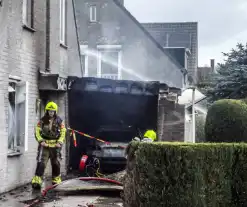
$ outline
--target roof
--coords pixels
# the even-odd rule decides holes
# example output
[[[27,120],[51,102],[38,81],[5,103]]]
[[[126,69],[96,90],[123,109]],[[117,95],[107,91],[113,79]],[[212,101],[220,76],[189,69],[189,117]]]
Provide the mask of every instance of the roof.
[[[178,102],[179,104],[183,104],[187,106],[191,105],[192,101],[192,98],[193,90],[189,88],[187,89],[185,89],[182,93],[182,94],[179,98]],[[197,103],[201,101],[205,98],[205,95],[201,93],[198,89],[195,89],[195,103]]]
[[[156,23],[142,23],[142,25],[156,40],[160,45],[164,46],[168,45],[172,47],[177,46],[181,47],[182,46],[191,49],[191,32],[196,32],[197,30],[197,22],[172,22],[174,23],[168,22],[158,22],[160,23],[154,22]],[[166,36],[169,35],[169,37]]]
[[[117,0],[113,0],[118,7],[123,10],[124,13],[131,18],[131,19],[143,32],[156,46],[158,48],[175,64],[181,71],[182,73],[186,73],[188,71],[186,70],[185,70],[173,56],[163,48],[163,46],[158,43],[155,39],[142,25],[122,4]]]
[[[161,26],[167,25],[168,26],[174,24],[172,25],[183,24],[188,24],[189,25],[194,24],[198,24],[198,22],[192,22],[194,21],[189,22],[185,21],[186,22],[143,22],[142,24],[148,25],[151,26],[156,25],[154,26],[160,25],[158,26],[163,25]]]
[[[202,101],[208,98],[205,96],[201,98],[197,100],[196,100],[194,104],[200,103]],[[188,108],[192,107],[192,103],[188,103],[190,104],[186,105],[186,108]]]

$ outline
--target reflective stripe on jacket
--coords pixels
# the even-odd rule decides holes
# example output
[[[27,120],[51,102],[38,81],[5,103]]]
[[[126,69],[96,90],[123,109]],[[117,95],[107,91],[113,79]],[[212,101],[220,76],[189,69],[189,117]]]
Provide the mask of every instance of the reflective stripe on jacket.
[[[44,116],[38,123],[36,126],[35,131],[35,135],[36,139],[39,143],[43,141],[45,141],[48,145],[48,147],[56,147],[54,146],[58,143],[63,144],[63,143],[65,139],[66,133],[66,129],[64,124],[61,118],[60,117],[56,117],[54,121],[56,126],[55,125],[55,130],[57,130],[56,135],[57,136],[51,137],[44,136],[46,135],[42,133],[42,130],[44,126],[44,124],[48,124],[49,123],[44,123]]]

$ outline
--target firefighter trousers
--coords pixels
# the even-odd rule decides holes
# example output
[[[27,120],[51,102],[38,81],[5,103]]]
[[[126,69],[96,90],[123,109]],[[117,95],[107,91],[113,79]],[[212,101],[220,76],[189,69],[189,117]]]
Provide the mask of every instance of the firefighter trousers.
[[[58,148],[44,147],[40,145],[38,148],[37,159],[37,165],[35,175],[41,177],[43,177],[46,166],[50,158],[50,160],[52,168],[52,178],[60,176],[60,166],[61,152],[61,148]]]

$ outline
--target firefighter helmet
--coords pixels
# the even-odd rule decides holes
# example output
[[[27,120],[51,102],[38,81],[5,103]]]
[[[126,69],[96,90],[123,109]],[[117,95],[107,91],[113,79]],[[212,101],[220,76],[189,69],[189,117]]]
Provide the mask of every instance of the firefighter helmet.
[[[144,135],[143,137],[146,138],[152,139],[154,142],[157,138],[156,133],[154,130],[147,130]]]
[[[58,107],[56,103],[52,102],[48,102],[45,108],[46,113],[48,111],[55,111],[57,114]]]

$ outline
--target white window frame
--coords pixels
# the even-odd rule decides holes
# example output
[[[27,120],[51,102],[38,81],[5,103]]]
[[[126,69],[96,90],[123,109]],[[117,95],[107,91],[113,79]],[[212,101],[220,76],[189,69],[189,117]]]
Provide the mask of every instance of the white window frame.
[[[90,22],[96,22],[97,20],[97,9],[96,5],[91,5],[89,8],[89,12]]]
[[[166,36],[166,47],[169,47],[169,42],[170,34],[167,33]]]
[[[8,154],[22,153],[28,151],[28,135],[29,137],[28,131],[29,119],[28,121],[29,113],[29,82],[25,81],[21,81],[21,78],[17,76],[11,76],[10,74],[8,83],[13,82],[17,84],[25,84],[25,90],[26,88],[25,95],[25,117],[24,122],[25,120],[25,125],[24,134],[25,132],[24,139],[24,144],[19,146],[15,145],[15,148],[17,149],[12,149],[12,150],[8,148]],[[15,136],[15,142],[14,140],[15,144],[17,140],[16,134]],[[15,113],[16,115],[16,111],[15,109]],[[16,116],[15,114],[15,118],[16,120]],[[21,150],[22,149],[24,150]]]
[[[33,26],[34,10],[33,12],[34,7],[33,9],[34,0],[23,0],[22,11],[23,12],[22,15],[22,19],[23,25],[24,25],[30,28],[33,28],[34,24]],[[31,1],[31,6],[30,4],[31,8],[29,9],[31,9],[31,13],[29,17],[28,12],[28,1]],[[31,18],[29,23],[28,18]]]
[[[122,46],[120,45],[97,45],[97,51],[98,49],[97,58],[97,77],[101,78],[102,76],[102,71],[101,67],[102,63],[102,52],[105,51],[111,51],[118,52],[118,68],[117,79],[120,80],[122,79]],[[110,77],[112,75],[110,74],[105,74]]]
[[[59,8],[60,14],[60,43],[64,45],[66,44],[66,0],[60,0],[60,10]]]
[[[88,56],[86,52],[87,48],[88,50],[88,45],[80,45],[80,50],[81,56],[84,56],[85,57],[84,68],[84,75],[82,76],[87,77],[88,77],[89,73],[88,68]]]

